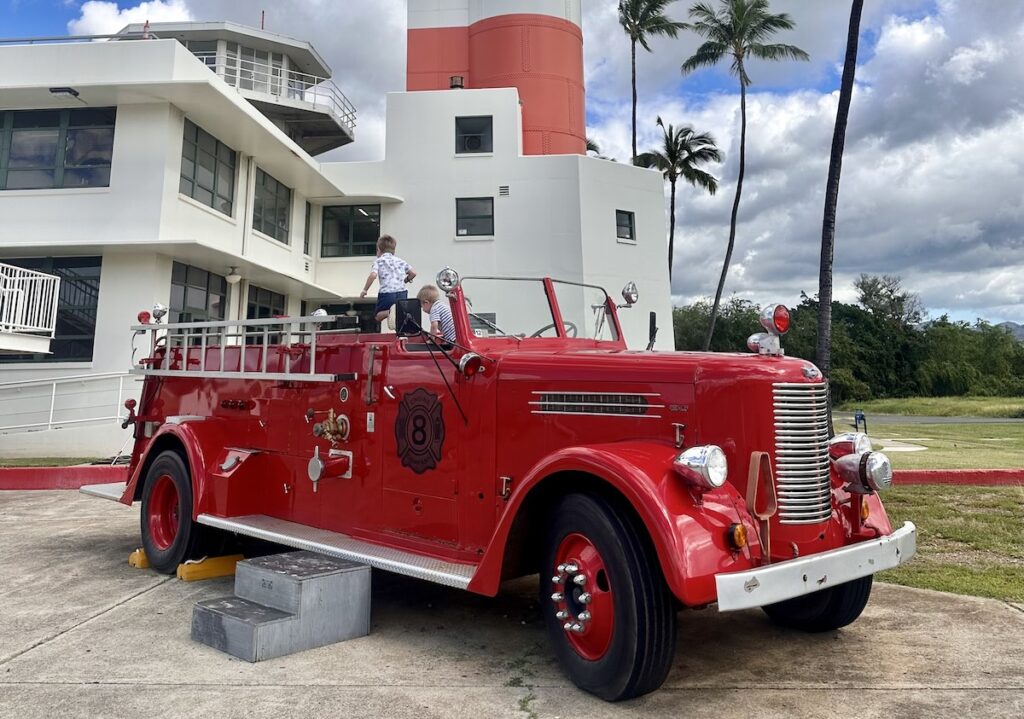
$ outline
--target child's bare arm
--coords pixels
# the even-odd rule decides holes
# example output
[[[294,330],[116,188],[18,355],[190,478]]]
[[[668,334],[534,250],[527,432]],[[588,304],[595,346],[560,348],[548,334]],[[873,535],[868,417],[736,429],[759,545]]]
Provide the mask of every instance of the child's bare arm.
[[[432,335],[438,336],[441,334],[441,330],[439,321],[435,320],[431,320],[431,327],[430,331]]]
[[[360,294],[361,298],[366,296],[369,289],[373,283],[377,278],[377,272],[371,271],[364,285],[364,287]]]
[[[417,273],[411,268],[409,268],[406,273],[405,282],[408,283],[412,282],[417,275]]]

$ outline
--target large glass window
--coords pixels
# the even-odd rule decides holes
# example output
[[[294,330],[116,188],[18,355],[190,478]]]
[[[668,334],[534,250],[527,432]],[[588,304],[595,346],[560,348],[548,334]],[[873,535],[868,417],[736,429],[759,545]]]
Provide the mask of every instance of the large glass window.
[[[232,215],[237,156],[236,152],[222,143],[190,121],[185,119],[183,149],[179,188],[179,192],[227,215]]]
[[[48,189],[57,188],[109,187],[116,109],[111,108],[82,108],[59,110],[33,110],[0,112],[0,190]]]
[[[36,362],[91,361],[93,355],[101,266],[101,257],[50,257],[42,258],[4,259],[7,264],[50,274],[60,277],[55,334],[50,346],[52,354],[36,354],[0,356],[0,362]]]
[[[292,190],[258,167],[256,175],[256,183],[254,201],[253,228],[285,244],[289,244],[289,235],[290,213],[292,198]]]
[[[493,151],[493,122],[491,116],[474,116],[470,117],[456,117],[456,154],[489,153]]]
[[[487,197],[485,198],[462,198],[456,199],[456,235],[461,236],[490,236],[494,234],[494,221],[493,198]]]
[[[285,315],[286,297],[282,294],[250,284],[248,290],[247,319],[265,319]],[[263,340],[262,327],[258,332],[254,330],[246,339],[246,344],[261,344]],[[277,344],[280,340],[280,335],[276,334],[282,330],[282,326],[275,324],[267,327],[267,329],[276,332],[268,336],[268,342]]]
[[[172,268],[171,294],[169,312],[169,322],[196,322],[224,320],[227,301],[227,283],[225,277],[196,267],[174,262]]]
[[[636,241],[635,228],[635,216],[633,212],[620,210],[616,210],[616,234],[618,240],[632,241]]]
[[[303,250],[305,255],[309,256],[312,229],[311,227],[313,218],[312,205],[307,201],[305,204],[305,214],[304,237]]]
[[[376,243],[380,235],[380,225],[381,205],[359,205],[357,206],[331,206],[323,207],[321,257],[334,257],[371,256],[376,255]]]

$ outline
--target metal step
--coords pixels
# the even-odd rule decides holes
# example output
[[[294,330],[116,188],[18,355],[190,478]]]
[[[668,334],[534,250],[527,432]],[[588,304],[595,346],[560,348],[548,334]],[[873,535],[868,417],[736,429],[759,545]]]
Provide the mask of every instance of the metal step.
[[[127,482],[89,485],[80,486],[79,492],[87,495],[115,501],[120,501],[126,488]]]
[[[346,535],[262,515],[251,515],[225,518],[201,513],[196,520],[201,524],[297,548],[366,564],[372,567],[461,589],[467,588],[476,570],[476,565],[450,562],[362,541]]]
[[[194,640],[250,662],[266,660],[367,635],[370,627],[370,607],[371,571],[368,566],[308,552],[291,552],[238,562],[234,596],[197,602],[193,610],[191,635]]]

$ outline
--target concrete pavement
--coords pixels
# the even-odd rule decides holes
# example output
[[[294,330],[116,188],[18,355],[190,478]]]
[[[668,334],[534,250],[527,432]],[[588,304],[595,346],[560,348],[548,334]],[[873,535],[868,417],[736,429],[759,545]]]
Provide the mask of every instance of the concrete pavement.
[[[194,601],[232,593],[229,579],[190,584],[126,566],[128,553],[138,546],[138,510],[66,491],[0,492],[0,717],[290,717],[587,717],[855,717],[1024,716],[1024,610],[999,602],[878,584],[864,617],[846,630],[813,637],[771,626],[758,610],[722,615],[713,610],[683,612],[675,666],[662,690],[633,702],[610,705],[575,690],[552,661],[530,580],[512,582],[498,599],[489,599],[375,571],[370,636],[251,666],[189,640],[190,615]]]

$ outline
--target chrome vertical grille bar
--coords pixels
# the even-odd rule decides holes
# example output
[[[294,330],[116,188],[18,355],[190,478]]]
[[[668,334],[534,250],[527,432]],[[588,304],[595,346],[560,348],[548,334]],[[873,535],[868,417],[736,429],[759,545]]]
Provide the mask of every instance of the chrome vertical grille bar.
[[[774,427],[775,431],[775,461],[778,498],[779,519],[781,524],[810,524],[826,521],[831,515],[831,487],[828,448],[827,384],[775,383],[773,388]]]

